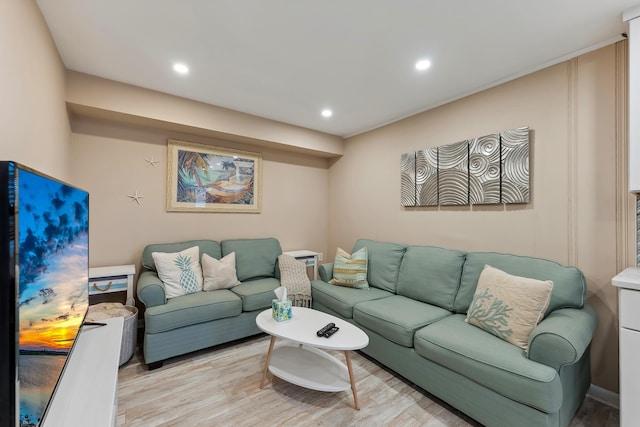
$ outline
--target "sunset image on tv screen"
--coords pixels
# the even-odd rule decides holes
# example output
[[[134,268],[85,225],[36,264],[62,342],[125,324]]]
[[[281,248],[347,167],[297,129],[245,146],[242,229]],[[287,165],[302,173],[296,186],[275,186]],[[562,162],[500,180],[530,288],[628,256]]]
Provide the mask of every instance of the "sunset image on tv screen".
[[[18,222],[19,293],[18,297],[19,325],[19,360],[18,375],[20,383],[20,423],[24,426],[38,425],[64,365],[67,356],[81,325],[88,305],[88,193],[24,170],[20,170],[17,190]]]

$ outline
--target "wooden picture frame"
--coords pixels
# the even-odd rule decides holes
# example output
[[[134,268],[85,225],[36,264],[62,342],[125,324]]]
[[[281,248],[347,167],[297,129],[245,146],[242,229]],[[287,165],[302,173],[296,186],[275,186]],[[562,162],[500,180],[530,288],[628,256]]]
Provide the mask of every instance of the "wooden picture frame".
[[[167,164],[167,188],[166,211],[197,212],[224,212],[257,213],[261,212],[262,154],[205,145],[189,143],[170,139],[168,143]]]

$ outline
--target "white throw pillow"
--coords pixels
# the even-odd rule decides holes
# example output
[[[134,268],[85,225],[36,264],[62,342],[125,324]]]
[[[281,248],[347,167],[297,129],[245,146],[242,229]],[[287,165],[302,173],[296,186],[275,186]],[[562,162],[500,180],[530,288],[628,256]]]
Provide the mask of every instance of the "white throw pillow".
[[[236,261],[235,252],[231,252],[220,260],[218,260],[204,253],[202,257],[202,266],[204,278],[204,291],[211,291],[219,289],[229,289],[240,284],[240,282],[237,278],[236,267]]]
[[[203,282],[202,271],[199,260],[199,247],[195,246],[176,253],[153,252],[152,256],[154,260],[159,277],[165,285],[166,297],[171,298],[200,291],[202,290]]]

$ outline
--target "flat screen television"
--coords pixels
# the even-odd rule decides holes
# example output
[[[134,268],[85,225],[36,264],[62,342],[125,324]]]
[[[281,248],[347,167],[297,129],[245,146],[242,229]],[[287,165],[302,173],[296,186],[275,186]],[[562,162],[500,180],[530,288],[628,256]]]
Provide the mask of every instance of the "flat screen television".
[[[14,162],[0,160],[0,422],[0,426],[38,426],[42,424],[68,360],[88,308],[88,241],[89,193]]]

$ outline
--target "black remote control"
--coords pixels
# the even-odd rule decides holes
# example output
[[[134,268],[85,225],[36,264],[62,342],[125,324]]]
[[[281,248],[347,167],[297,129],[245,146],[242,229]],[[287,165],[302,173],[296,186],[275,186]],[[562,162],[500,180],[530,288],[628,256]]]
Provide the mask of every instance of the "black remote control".
[[[339,328],[335,326],[328,331],[323,335],[325,336],[323,337],[328,338],[339,330]]]
[[[335,324],[333,323],[329,323],[321,329],[317,331],[317,336],[320,337],[325,336],[326,333],[334,327],[335,327]]]

